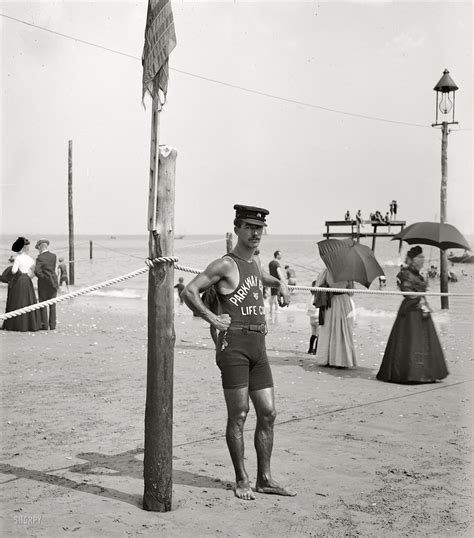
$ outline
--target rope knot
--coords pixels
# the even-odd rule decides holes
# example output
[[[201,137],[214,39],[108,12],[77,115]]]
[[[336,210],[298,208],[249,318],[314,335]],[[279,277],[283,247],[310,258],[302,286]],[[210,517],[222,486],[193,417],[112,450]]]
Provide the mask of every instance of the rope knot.
[[[153,258],[153,259],[149,257],[145,259],[145,263],[149,268],[154,267],[155,264],[162,263],[168,263],[173,264],[178,261],[178,257],[161,257]]]

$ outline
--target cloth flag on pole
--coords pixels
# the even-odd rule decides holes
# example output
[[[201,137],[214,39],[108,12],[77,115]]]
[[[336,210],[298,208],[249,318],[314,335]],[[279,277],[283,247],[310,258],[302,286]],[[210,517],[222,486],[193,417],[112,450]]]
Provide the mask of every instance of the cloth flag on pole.
[[[165,103],[168,85],[168,59],[171,52],[176,47],[176,37],[172,10],[170,0],[148,0],[148,7],[145,34],[145,43],[142,57],[143,73],[143,87],[142,100],[147,92],[154,98],[155,92],[159,93],[161,105]]]

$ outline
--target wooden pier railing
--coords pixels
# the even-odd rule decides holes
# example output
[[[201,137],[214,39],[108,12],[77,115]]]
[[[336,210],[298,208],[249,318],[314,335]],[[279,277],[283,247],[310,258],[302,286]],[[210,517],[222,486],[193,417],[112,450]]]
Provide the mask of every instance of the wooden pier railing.
[[[372,250],[375,251],[376,241],[376,237],[393,237],[403,230],[406,224],[406,221],[392,221],[387,223],[373,220],[364,220],[360,223],[356,220],[351,220],[347,221],[325,221],[326,233],[323,234],[325,238],[344,238],[349,237],[354,239],[358,242],[360,242],[360,238],[372,237]],[[341,227],[350,228],[350,231],[335,232],[331,231],[331,227]],[[399,252],[402,247],[402,241],[399,242]],[[395,227],[397,229],[395,233],[391,230]],[[377,231],[381,228],[388,231]],[[371,231],[367,231],[367,227],[371,227]]]

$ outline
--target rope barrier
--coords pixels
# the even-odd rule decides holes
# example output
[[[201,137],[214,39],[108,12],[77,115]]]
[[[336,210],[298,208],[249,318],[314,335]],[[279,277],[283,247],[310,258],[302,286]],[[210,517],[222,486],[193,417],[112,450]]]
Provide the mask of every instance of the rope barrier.
[[[175,245],[175,248],[180,249],[188,248],[192,248],[213,243],[220,243],[224,242],[224,241],[225,240],[222,238],[214,240],[210,240],[203,242],[196,243],[192,243],[185,245]]]
[[[70,299],[107,287],[137,276],[146,272],[152,267],[154,263],[173,263],[176,270],[189,273],[200,274],[202,270],[177,264],[178,258],[174,257],[159,257],[152,260],[148,258],[145,261],[145,267],[139,269],[121,276],[51,299],[0,315],[0,321],[2,321]],[[344,288],[333,288],[310,286],[305,286],[291,285],[287,287],[292,291],[302,291],[313,292],[318,291],[336,293],[357,293],[377,295],[427,296],[474,297],[474,293],[430,292],[408,292],[384,290],[386,291],[356,288],[352,289]]]
[[[82,289],[51,299],[38,303],[33,304],[23,308],[0,315],[0,321],[2,321],[52,305],[64,301],[104,288],[118,283],[145,273],[149,270],[149,266],[147,265],[142,268],[129,273]],[[162,263],[173,263],[179,259],[175,257],[160,257],[153,260],[153,262]]]
[[[301,286],[288,286],[288,288],[299,291],[322,291],[334,293],[360,293],[365,294],[388,295],[417,296],[435,296],[474,297],[474,293],[463,293],[441,292],[435,292],[429,291],[423,292],[419,292],[388,290],[383,291],[381,290],[371,290],[363,288],[331,288],[323,287]]]
[[[95,243],[95,246],[97,246],[103,249],[120,254],[126,256],[139,259],[142,259],[142,256],[135,255],[128,253],[130,252],[125,252],[120,250],[104,246],[99,243]]]

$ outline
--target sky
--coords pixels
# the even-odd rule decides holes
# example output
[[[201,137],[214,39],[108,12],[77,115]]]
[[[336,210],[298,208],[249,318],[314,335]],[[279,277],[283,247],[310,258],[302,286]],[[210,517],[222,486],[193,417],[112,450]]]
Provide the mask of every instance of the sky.
[[[466,234],[474,233],[472,163],[472,6],[470,2],[220,2],[172,2],[178,43],[170,58],[170,80],[167,101],[161,114],[160,143],[177,148],[175,227],[177,234],[222,234],[232,230],[234,203],[261,206],[270,210],[268,232],[278,234],[316,234],[324,232],[324,221],[342,219],[346,210],[361,210],[364,217],[377,209],[385,214],[392,199],[398,200],[398,217],[409,222],[440,219],[441,132],[430,125],[435,122],[435,86],[446,67],[459,88],[456,97],[456,121],[448,140],[448,195],[447,220]],[[65,234],[68,230],[67,183],[68,140],[73,140],[74,229],[76,234],[146,234],[151,113],[150,98],[142,106],[142,72],[140,60],[117,54],[0,17],[1,45],[1,233],[24,235]],[[142,54],[147,2],[23,2],[0,2],[0,13],[140,58]],[[268,95],[239,90],[234,85]]]

